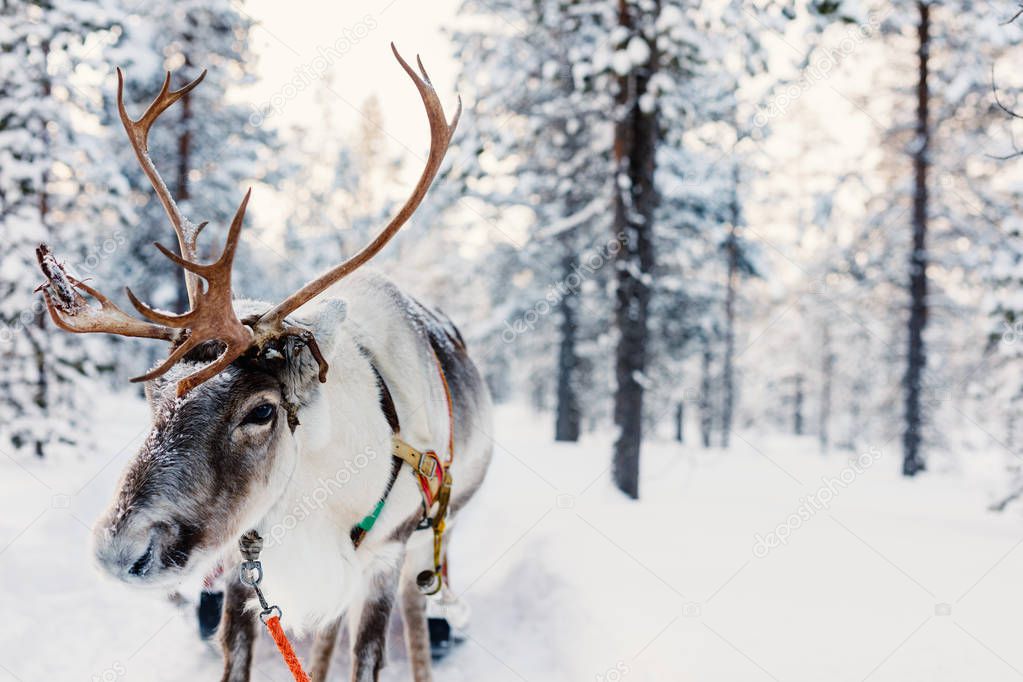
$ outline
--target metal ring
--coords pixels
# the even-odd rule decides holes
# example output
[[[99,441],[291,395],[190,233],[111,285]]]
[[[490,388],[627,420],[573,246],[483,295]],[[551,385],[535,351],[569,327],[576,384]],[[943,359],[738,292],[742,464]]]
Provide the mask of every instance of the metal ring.
[[[273,615],[274,615],[280,620],[283,616],[282,610],[276,604],[267,608],[261,612],[260,617],[261,621],[266,624],[268,619]]]
[[[438,594],[443,587],[443,577],[439,571],[434,571],[433,573],[434,583],[425,587],[420,587],[420,592],[425,596],[430,596]]]
[[[242,583],[250,587],[255,587],[259,585],[263,578],[263,572],[260,561],[247,561],[240,564],[239,574],[239,578]]]

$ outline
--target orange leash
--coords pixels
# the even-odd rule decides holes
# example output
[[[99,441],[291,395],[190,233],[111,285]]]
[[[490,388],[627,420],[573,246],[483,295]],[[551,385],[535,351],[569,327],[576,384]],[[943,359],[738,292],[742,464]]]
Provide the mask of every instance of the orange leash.
[[[264,621],[272,637],[286,664],[293,675],[296,682],[310,682],[310,679],[303,670],[300,662],[296,654],[281,625],[279,616],[274,615]]]

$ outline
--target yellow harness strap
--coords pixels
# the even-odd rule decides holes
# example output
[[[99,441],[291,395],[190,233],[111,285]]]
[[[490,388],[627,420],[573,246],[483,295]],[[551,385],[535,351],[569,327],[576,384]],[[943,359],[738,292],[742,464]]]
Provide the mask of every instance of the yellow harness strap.
[[[431,507],[441,489],[444,472],[436,454],[431,451],[420,451],[397,436],[393,436],[392,454],[407,463],[417,475],[423,485],[423,490],[427,508]]]

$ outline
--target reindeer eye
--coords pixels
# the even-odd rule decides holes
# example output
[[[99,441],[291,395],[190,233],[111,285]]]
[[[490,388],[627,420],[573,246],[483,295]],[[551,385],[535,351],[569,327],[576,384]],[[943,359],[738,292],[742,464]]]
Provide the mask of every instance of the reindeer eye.
[[[273,405],[269,403],[263,403],[250,411],[243,420],[241,424],[252,424],[261,425],[269,423],[275,413],[275,409]]]

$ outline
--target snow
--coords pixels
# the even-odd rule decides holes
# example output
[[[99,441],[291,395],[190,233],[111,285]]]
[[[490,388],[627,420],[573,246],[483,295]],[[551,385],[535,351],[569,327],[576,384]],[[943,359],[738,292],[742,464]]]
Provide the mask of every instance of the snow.
[[[1023,605],[1021,527],[1017,515],[985,512],[986,499],[977,481],[932,473],[912,482],[900,478],[894,441],[861,453],[819,455],[812,440],[742,432],[728,452],[656,442],[645,448],[640,502],[629,502],[609,484],[609,433],[574,445],[549,442],[549,417],[518,407],[500,407],[493,468],[477,500],[456,525],[452,560],[453,583],[474,609],[468,641],[435,668],[440,680],[898,680],[1016,680],[1023,659],[1014,635],[1019,607]],[[136,592],[98,577],[88,555],[88,529],[112,493],[119,472],[145,435],[146,407],[132,396],[96,400],[105,447],[65,461],[0,458],[0,580],[6,616],[0,624],[0,682],[85,679],[144,680],[217,679],[220,653],[194,636],[194,617],[159,593]],[[289,675],[263,635],[253,680],[286,680]],[[409,679],[399,632],[395,624],[385,680]],[[787,527],[786,542],[765,550],[756,541]],[[793,521],[814,500],[818,511]],[[272,595],[273,566],[267,566],[267,586]],[[300,655],[308,656],[308,642],[299,642]]]
[[[629,41],[627,45],[626,50],[632,62],[633,66],[637,68],[643,66],[649,59],[651,54],[649,45],[645,39],[639,36],[633,36]]]

